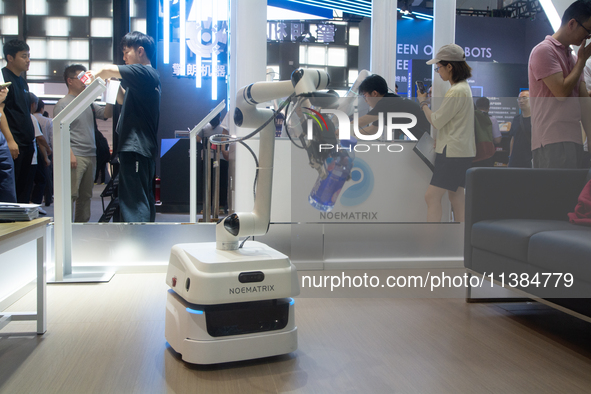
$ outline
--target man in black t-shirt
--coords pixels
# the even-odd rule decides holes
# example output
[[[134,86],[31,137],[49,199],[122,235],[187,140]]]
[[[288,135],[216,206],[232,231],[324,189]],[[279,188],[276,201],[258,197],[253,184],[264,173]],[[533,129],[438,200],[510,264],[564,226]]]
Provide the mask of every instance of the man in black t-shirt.
[[[408,130],[419,140],[422,135],[430,130],[430,125],[419,105],[415,102],[389,92],[387,82],[380,75],[374,74],[367,77],[359,86],[359,94],[363,96],[368,104],[372,109],[365,115],[359,118],[358,125],[361,134],[372,135],[376,133],[379,127],[380,117],[381,115],[383,124],[382,138],[386,137],[387,120],[386,115],[388,112],[407,113],[414,115],[417,120],[417,124]],[[408,124],[412,122],[408,117],[391,119],[393,124]],[[405,134],[399,129],[395,129],[394,139],[403,139]]]
[[[8,93],[8,88],[6,87],[0,89],[0,202],[13,203],[17,202],[15,189],[14,168],[14,162],[4,134],[11,134],[6,121],[6,117],[4,114],[4,105],[3,103]]]
[[[5,101],[4,111],[10,131],[5,136],[12,156],[14,160],[14,170],[17,199],[18,203],[29,203],[30,196],[26,194],[31,190],[33,179],[29,179],[29,173],[34,152],[34,145],[35,133],[30,112],[29,86],[21,74],[29,70],[29,47],[24,41],[14,39],[4,45],[3,52],[8,65],[2,69],[3,81],[12,83]]]
[[[155,222],[155,203],[153,191],[153,185],[155,174],[155,160],[157,156],[157,131],[159,120],[161,89],[159,74],[152,68],[150,60],[155,50],[153,38],[139,32],[130,32],[123,37],[121,44],[126,65],[119,66],[113,65],[107,66],[98,71],[88,71],[89,83],[96,77],[122,79],[117,101],[122,105],[120,117],[117,125],[118,141],[117,151],[119,155],[119,197],[121,220],[125,222]]]

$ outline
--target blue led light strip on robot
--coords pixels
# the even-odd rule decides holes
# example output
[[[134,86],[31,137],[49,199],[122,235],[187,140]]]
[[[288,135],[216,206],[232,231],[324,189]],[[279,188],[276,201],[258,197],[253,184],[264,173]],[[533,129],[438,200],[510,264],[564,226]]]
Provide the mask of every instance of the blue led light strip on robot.
[[[204,311],[200,310],[198,310],[190,308],[187,307],[186,310],[188,313],[195,314],[199,315],[204,314]],[[295,304],[295,300],[292,298],[290,298],[289,305],[292,306]]]
[[[192,309],[187,307],[186,310],[187,312],[192,314],[196,314],[201,315],[199,314],[204,314],[204,311]]]

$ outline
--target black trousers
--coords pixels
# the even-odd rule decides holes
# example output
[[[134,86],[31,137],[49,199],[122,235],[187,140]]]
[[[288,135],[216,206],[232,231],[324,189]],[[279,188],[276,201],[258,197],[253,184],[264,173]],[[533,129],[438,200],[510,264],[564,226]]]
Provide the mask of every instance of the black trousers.
[[[43,202],[43,198],[46,186],[47,168],[43,163],[43,159],[37,161],[38,162],[36,170],[34,177],[34,184],[31,196],[30,201],[36,204],[40,204]]]
[[[14,173],[14,166],[12,157],[7,144],[2,136],[3,142],[0,143],[0,202],[17,203],[16,197]]]
[[[133,152],[119,152],[119,159],[120,163],[119,172],[119,179],[118,194],[120,207],[121,222],[154,222],[156,213],[153,186],[155,174],[155,160]]]
[[[33,178],[29,177],[32,159],[34,154],[34,145],[30,146],[19,146],[19,156],[14,160],[15,180],[17,199],[18,203],[29,203],[30,199],[30,193],[32,189]]]

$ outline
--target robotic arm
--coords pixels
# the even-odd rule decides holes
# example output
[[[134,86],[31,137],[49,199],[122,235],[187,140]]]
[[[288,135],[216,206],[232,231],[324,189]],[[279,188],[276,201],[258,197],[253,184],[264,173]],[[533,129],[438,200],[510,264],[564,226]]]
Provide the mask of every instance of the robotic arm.
[[[312,124],[312,139],[307,138],[308,133],[305,132],[306,126],[301,122],[306,120],[301,118],[301,107],[309,107],[311,103],[314,106],[325,108],[335,108],[335,99],[339,99],[337,110],[351,117],[357,107],[359,86],[371,73],[366,70],[362,70],[358,75],[357,79],[344,97],[339,98],[337,94],[323,94],[319,97],[318,95],[309,99],[306,103],[295,110],[300,112],[300,117],[294,121],[295,116],[290,117],[289,128],[299,130],[299,140],[308,153],[309,165],[313,168],[317,170],[321,179],[325,179],[328,174],[326,167],[327,159],[337,153],[336,150],[318,149],[321,145],[326,144],[334,146],[338,145],[340,141],[336,138],[337,126],[339,123],[334,114],[324,112],[323,116],[327,122],[328,129],[321,129]]]
[[[237,250],[239,246],[239,237],[263,235],[268,231],[270,220],[271,197],[274,151],[275,127],[274,122],[269,122],[260,133],[259,164],[259,174],[253,211],[235,213],[218,222],[216,229],[216,246],[218,250]],[[257,108],[257,104],[292,95],[307,95],[326,88],[330,81],[328,74],[324,71],[299,69],[293,73],[290,81],[268,82],[259,82],[251,84],[240,89],[237,94],[236,108],[234,114],[234,122],[239,127],[255,129],[274,116],[273,110],[263,108]]]

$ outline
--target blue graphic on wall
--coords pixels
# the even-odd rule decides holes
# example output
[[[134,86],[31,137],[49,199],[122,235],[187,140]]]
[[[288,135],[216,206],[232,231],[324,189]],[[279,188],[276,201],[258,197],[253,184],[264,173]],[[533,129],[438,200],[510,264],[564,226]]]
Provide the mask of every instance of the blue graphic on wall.
[[[159,25],[163,29],[159,35],[162,39],[162,63],[166,65],[166,70],[176,77],[195,79],[195,87],[200,89],[206,85],[210,87],[212,100],[218,100],[218,90],[226,92],[225,81],[228,74],[228,15],[227,2],[210,0],[160,0],[159,14],[162,18]]]
[[[341,195],[340,202],[343,206],[349,207],[358,205],[366,201],[373,191],[374,185],[374,175],[369,165],[363,160],[359,158],[355,158],[353,168],[351,172],[351,181],[355,182],[352,186],[348,187]]]

